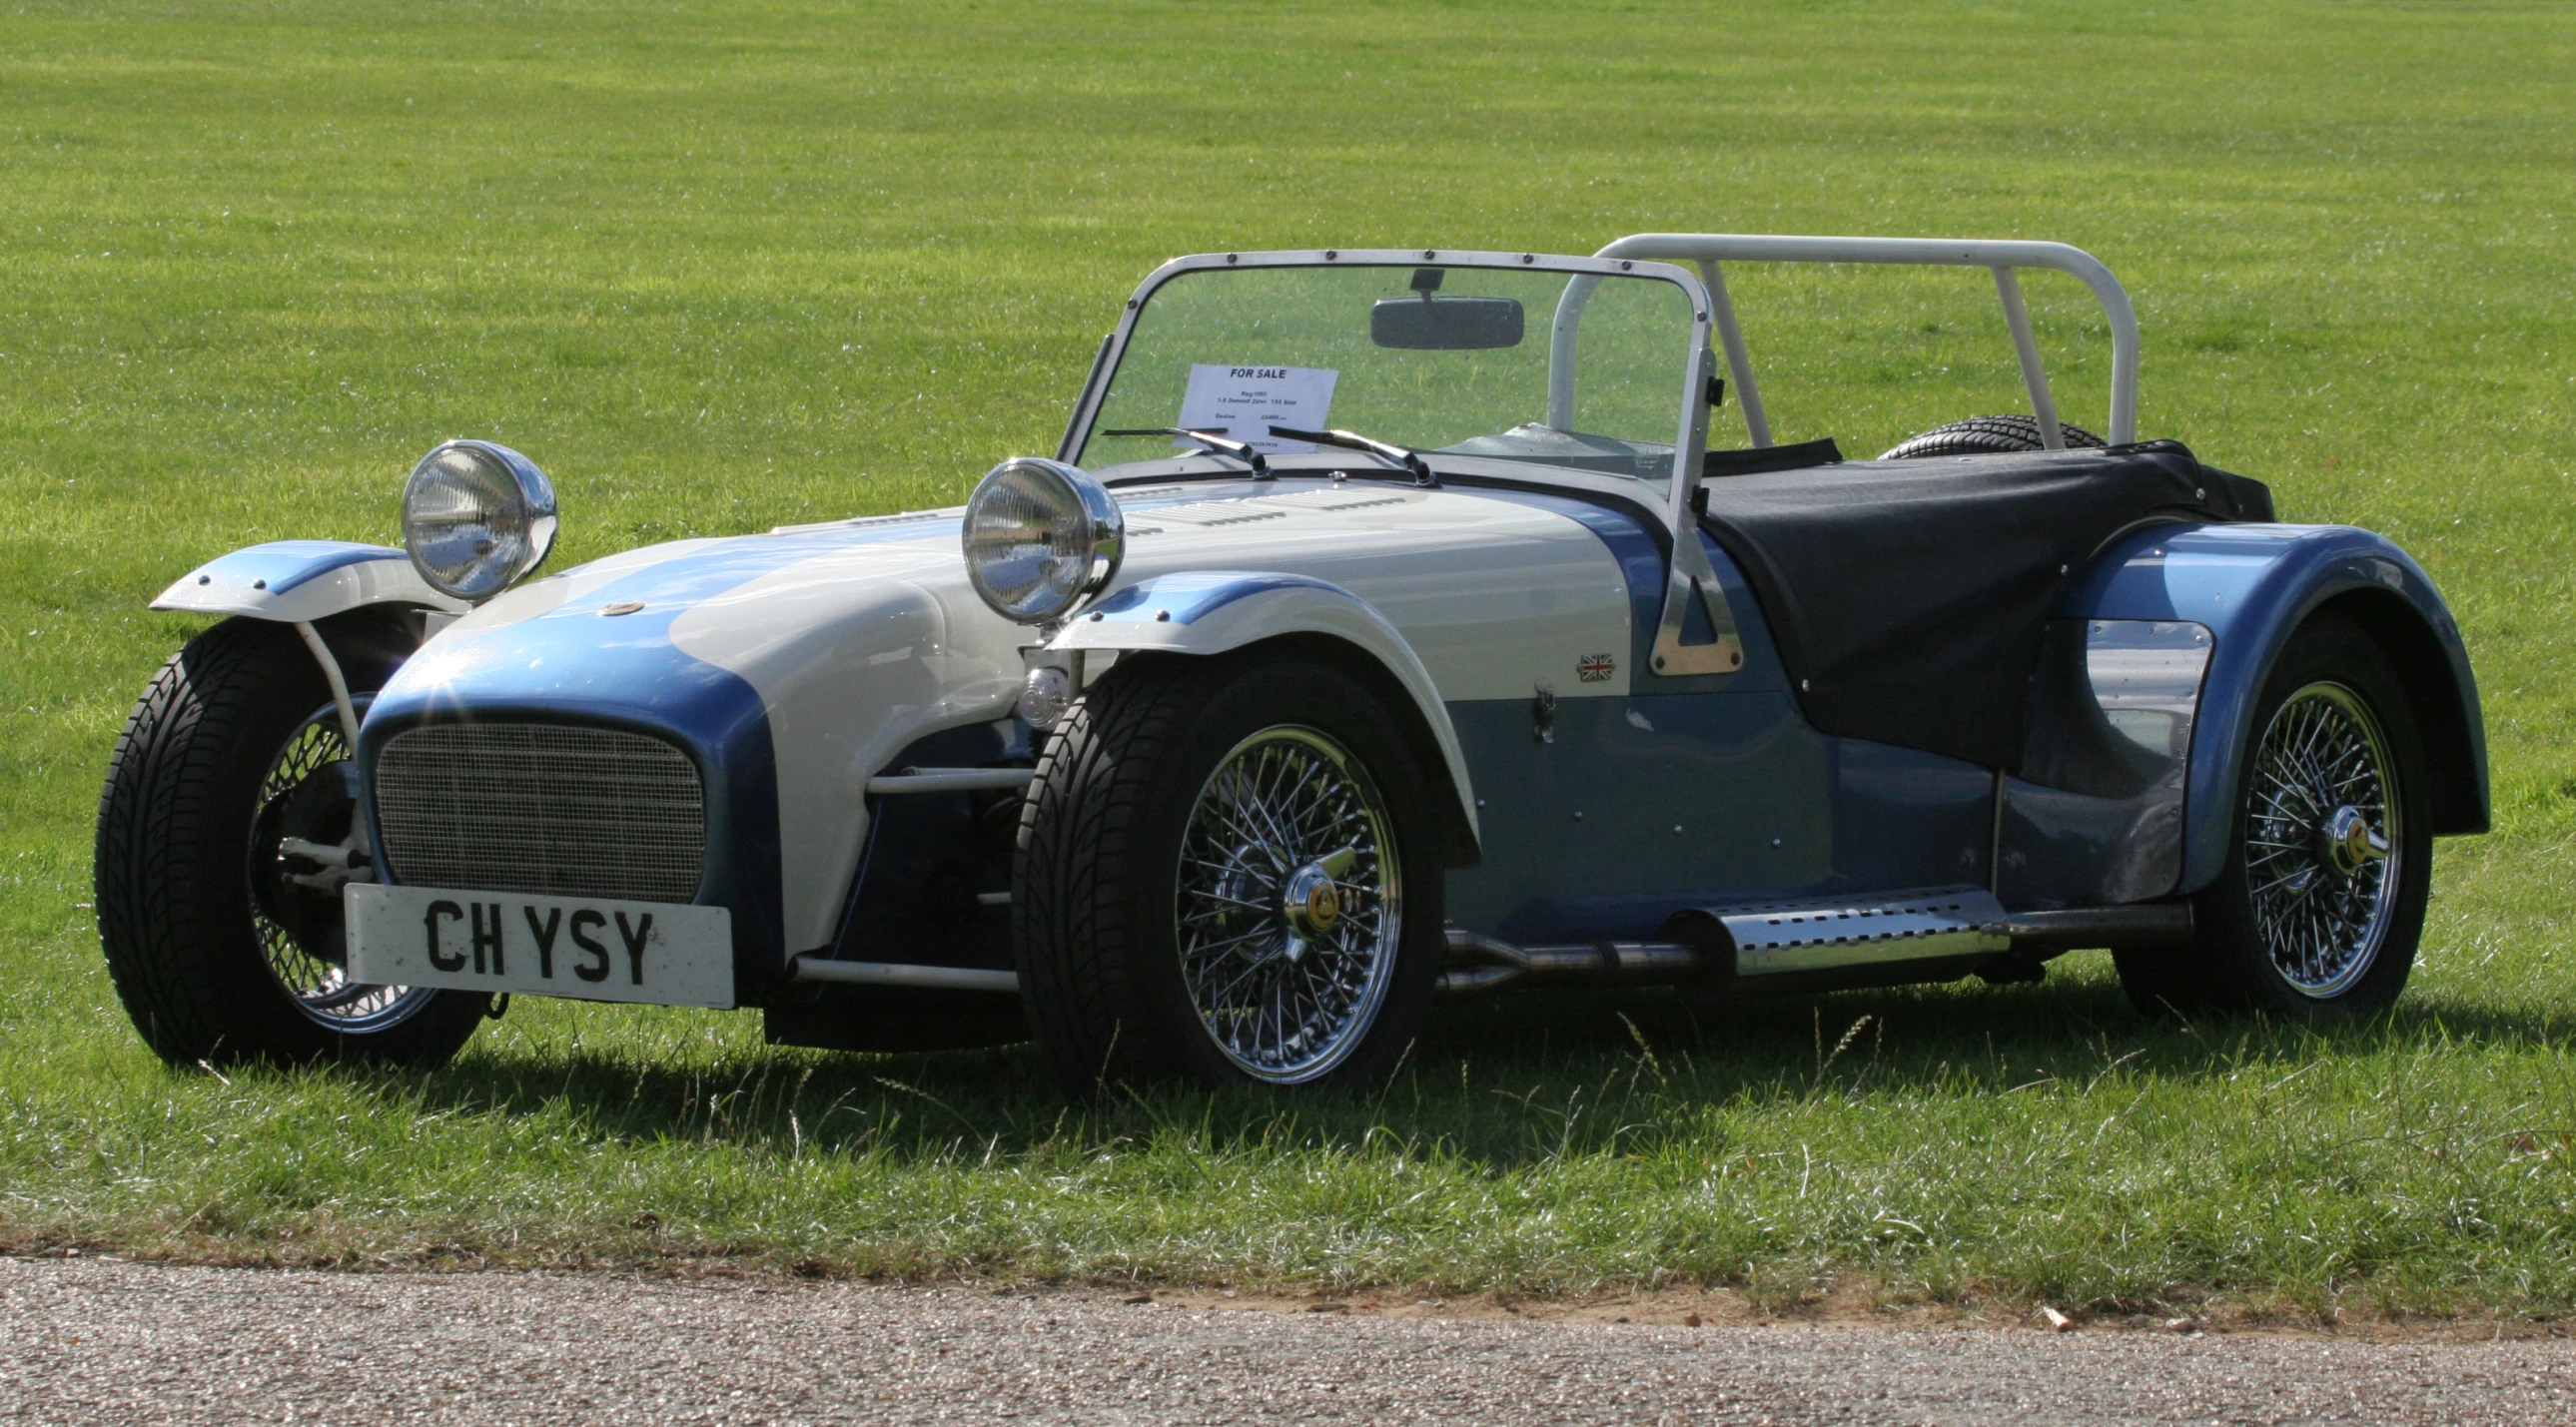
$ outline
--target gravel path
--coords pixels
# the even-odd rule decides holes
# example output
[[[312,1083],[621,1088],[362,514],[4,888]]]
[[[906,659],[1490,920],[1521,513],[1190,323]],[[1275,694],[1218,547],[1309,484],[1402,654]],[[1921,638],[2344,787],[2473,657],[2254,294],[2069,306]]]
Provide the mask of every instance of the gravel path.
[[[1114,1294],[1001,1294],[967,1289],[648,1280],[606,1275],[340,1275],[165,1267],[85,1260],[0,1260],[0,1420],[52,1424],[245,1422],[579,1424],[931,1422],[1009,1418],[1062,1423],[1355,1422],[1589,1423],[2414,1422],[2455,1424],[2576,1421],[2576,1346],[2561,1342],[2363,1343],[2270,1336],[1798,1326],[1686,1327],[1264,1312],[1127,1303]]]

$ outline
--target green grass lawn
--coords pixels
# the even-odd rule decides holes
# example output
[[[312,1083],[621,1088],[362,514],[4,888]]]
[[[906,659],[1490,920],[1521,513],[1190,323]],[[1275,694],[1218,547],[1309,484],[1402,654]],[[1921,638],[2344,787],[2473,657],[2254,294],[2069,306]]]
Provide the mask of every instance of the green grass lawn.
[[[2566,941],[2575,822],[2576,321],[2568,315],[2576,240],[2576,13],[2559,4],[1994,3],[1714,5],[20,5],[0,23],[0,856],[0,1244],[336,1263],[718,1260],[814,1270],[1564,1291],[1650,1280],[1728,1284],[1786,1303],[1841,1281],[1907,1299],[2561,1315],[2576,1309],[2576,956]],[[488,435],[533,454],[562,489],[570,560],[659,539],[952,501],[1001,456],[1050,449],[1092,349],[1131,283],[1167,255],[1217,247],[1404,244],[1578,251],[1644,229],[2046,236],[2090,248],[2130,284],[2146,334],[2142,428],[2273,483],[2285,516],[2386,530],[2443,582],[2479,665],[2495,762],[2497,833],[2445,844],[2422,965],[2396,1018],[2323,1038],[2240,1022],[2156,1029],[2129,1015],[2100,957],[2068,957],[2040,988],[1945,988],[1784,1002],[1694,1021],[1659,1001],[1488,1008],[1449,1016],[1378,1099],[1304,1106],[1167,1089],[1074,1108],[1041,1091],[1026,1051],[879,1059],[763,1049],[756,1017],[519,1002],[442,1074],[169,1073],[146,1054],[112,997],[89,908],[88,832],[107,749],[134,693],[194,626],[143,605],[198,559],[262,538],[393,538],[400,477],[439,438]],[[1983,274],[1741,273],[1735,285],[1782,439],[1834,434],[1852,451],[2021,398]],[[2108,342],[2071,281],[2031,281],[2069,419],[2100,423]]]

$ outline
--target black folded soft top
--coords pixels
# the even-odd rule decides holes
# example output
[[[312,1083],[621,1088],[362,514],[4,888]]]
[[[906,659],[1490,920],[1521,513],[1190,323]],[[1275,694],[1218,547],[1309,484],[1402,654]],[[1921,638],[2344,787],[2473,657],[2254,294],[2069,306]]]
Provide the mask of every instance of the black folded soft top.
[[[1702,528],[1743,567],[1779,646],[1793,690],[1811,724],[1824,733],[1921,749],[1993,767],[2014,767],[2022,750],[2026,706],[2048,618],[2068,585],[2108,541],[2142,524],[2160,521],[2208,522],[2272,519],[2269,493],[2260,483],[2201,465],[2179,442],[2160,441],[2114,448],[1839,464],[1708,479]]]

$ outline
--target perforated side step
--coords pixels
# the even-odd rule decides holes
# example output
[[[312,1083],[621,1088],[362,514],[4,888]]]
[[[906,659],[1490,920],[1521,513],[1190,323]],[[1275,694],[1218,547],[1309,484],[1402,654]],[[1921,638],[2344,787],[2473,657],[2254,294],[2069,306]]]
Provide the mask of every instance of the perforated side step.
[[[1605,941],[1522,947],[1461,929],[1449,930],[1447,967],[1437,986],[1451,999],[1524,986],[1607,987],[1682,983],[1724,973],[1730,963],[1739,978],[2012,953],[2032,976],[2041,960],[2072,947],[2169,944],[2190,938],[2193,923],[2186,904],[2144,904],[2008,914],[1990,892],[1970,885],[1898,891],[1834,901],[1791,899],[1689,908],[1667,917],[1654,941]],[[1985,970],[2014,962],[1977,962]]]
[[[1732,947],[1735,973],[1740,977],[2004,952],[2012,949],[2004,907],[1984,888],[1960,886],[1899,891],[1829,902],[1800,899],[1688,909],[1666,920],[1661,935],[1679,943]]]

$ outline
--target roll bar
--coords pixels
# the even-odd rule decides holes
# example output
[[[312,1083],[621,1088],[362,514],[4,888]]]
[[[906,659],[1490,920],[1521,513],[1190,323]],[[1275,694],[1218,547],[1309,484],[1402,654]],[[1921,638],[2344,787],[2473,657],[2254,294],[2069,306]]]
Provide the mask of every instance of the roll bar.
[[[2136,388],[2139,341],[2134,311],[2124,289],[2101,262],[2071,245],[2039,241],[1645,233],[1623,237],[1601,248],[1595,257],[1696,262],[1713,304],[1713,318],[1753,445],[1760,448],[1773,443],[1749,357],[1720,264],[1731,261],[1896,264],[1983,267],[1991,269],[2042,441],[2048,450],[2063,449],[2062,433],[2016,272],[2020,267],[2052,269],[2074,275],[2092,291],[2109,321],[2113,346],[2108,441],[2122,445],[2136,440]],[[1586,275],[1569,281],[1550,329],[1549,424],[1561,430],[1573,429],[1575,343],[1583,312],[1600,279]]]

